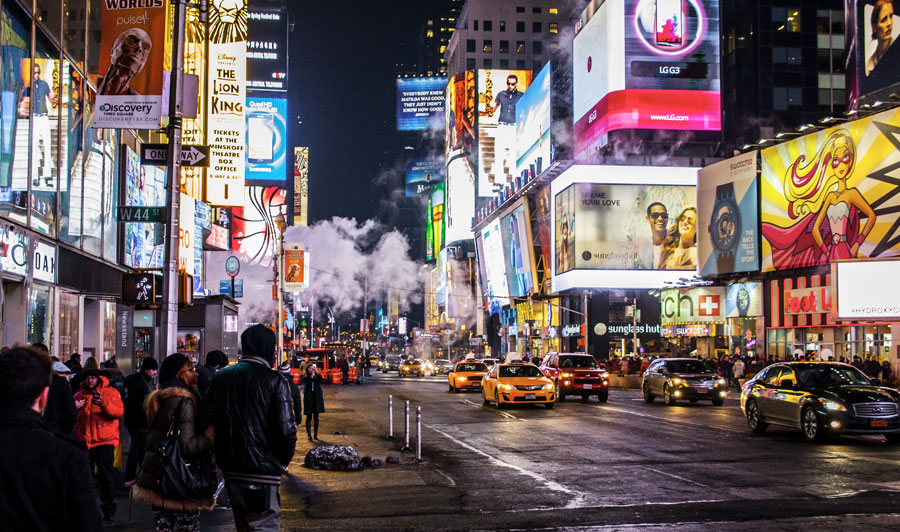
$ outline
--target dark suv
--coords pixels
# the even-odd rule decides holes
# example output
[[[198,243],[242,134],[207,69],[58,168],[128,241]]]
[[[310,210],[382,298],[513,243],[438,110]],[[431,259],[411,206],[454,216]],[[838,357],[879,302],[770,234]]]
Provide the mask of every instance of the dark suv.
[[[566,395],[580,395],[583,401],[587,401],[591,395],[596,395],[601,402],[607,401],[609,389],[609,376],[603,366],[599,365],[591,355],[583,353],[554,353],[548,355],[539,367],[542,373],[553,381],[555,386],[555,394],[558,401],[563,401]]]
[[[700,360],[689,358],[669,358],[653,361],[643,375],[642,386],[644,400],[648,403],[652,403],[656,396],[662,395],[667,405],[674,405],[680,399],[686,399],[693,403],[699,400],[711,400],[712,404],[718,406],[723,404],[726,396],[727,382],[708,367]]]
[[[800,429],[808,441],[820,440],[830,435],[845,434],[883,434],[889,442],[900,442],[900,393],[896,390],[878,386],[879,381],[870,379],[857,369],[847,364],[830,362],[791,362],[771,365],[744,384],[741,396],[741,406],[752,432],[763,432],[771,424]]]

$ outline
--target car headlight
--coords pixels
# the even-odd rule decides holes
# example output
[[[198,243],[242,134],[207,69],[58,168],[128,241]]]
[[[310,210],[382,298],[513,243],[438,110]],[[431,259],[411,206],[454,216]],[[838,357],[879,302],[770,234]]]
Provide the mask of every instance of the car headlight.
[[[543,386],[543,389],[548,390],[550,390],[554,388],[555,387],[551,384],[547,384]]]
[[[671,382],[676,385],[679,385],[684,383],[684,381],[682,379],[678,378],[673,378]]]
[[[509,391],[514,389],[514,386],[507,384],[502,384],[501,383],[500,388],[504,390]]]
[[[462,376],[457,378],[458,381],[466,381],[466,377],[464,376]]]
[[[839,402],[830,400],[821,400],[821,404],[826,410],[835,411],[845,411],[848,409],[844,405]]]
[[[569,378],[573,377],[573,374],[569,373],[563,373],[562,376],[564,378]]]
[[[720,378],[716,381],[718,385],[726,385],[727,383],[726,379],[722,378]]]

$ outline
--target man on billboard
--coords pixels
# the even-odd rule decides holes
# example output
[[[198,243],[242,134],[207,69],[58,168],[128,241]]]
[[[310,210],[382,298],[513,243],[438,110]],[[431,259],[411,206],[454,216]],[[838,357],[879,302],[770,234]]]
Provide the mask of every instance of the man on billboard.
[[[26,89],[26,96],[33,98],[33,127],[34,137],[32,142],[33,180],[33,187],[40,187],[40,175],[43,175],[47,187],[53,186],[51,182],[53,161],[51,155],[51,127],[49,111],[57,104],[57,98],[46,81],[40,78],[41,68],[39,64],[35,63],[33,69],[32,89]]]
[[[111,51],[111,62],[106,74],[98,79],[98,94],[107,95],[140,95],[137,91],[130,86],[131,80],[141,73],[150,55],[153,44],[149,35],[143,30],[139,28],[129,28],[118,35],[113,43]]]
[[[515,170],[515,157],[513,151],[516,145],[515,141],[516,105],[524,93],[518,90],[518,77],[511,73],[507,78],[507,89],[498,93],[491,107],[491,112],[495,113],[499,109],[500,113],[497,128],[497,145],[501,152],[497,154],[503,169],[510,169],[508,174]]]
[[[660,202],[655,202],[648,205],[646,219],[648,223],[651,233],[650,241],[642,244],[639,253],[640,269],[661,269],[663,265],[663,254],[665,241],[668,236],[667,223],[669,218],[666,206]]]

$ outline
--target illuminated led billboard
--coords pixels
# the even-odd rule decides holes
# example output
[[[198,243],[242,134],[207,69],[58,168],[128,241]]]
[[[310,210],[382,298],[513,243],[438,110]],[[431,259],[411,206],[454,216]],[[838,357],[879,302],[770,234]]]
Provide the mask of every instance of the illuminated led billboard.
[[[879,99],[889,100],[891,94],[900,90],[900,46],[894,46],[900,37],[900,0],[847,0],[846,4],[848,45],[848,64],[854,70],[848,70],[850,102],[852,108],[857,108],[859,104],[869,104]]]
[[[501,306],[508,304],[509,290],[503,256],[503,241],[500,228],[500,220],[495,218],[483,231],[480,236],[483,253],[484,272],[485,276],[482,280],[482,289],[485,297],[492,301],[491,306],[497,303]]]
[[[707,0],[601,0],[593,0],[579,20],[573,44],[573,113],[576,156],[589,147],[606,145],[610,131],[631,129],[716,131],[721,130],[719,55],[719,25],[718,2]]]
[[[252,9],[248,12],[247,23],[247,88],[252,90],[271,91],[287,91],[288,53],[288,13],[275,11],[257,11]]]
[[[245,113],[246,121],[246,181],[269,181],[284,182],[287,177],[287,143],[286,130],[287,100],[280,98],[269,98],[247,97]]]
[[[427,193],[437,184],[444,181],[445,164],[443,160],[431,158],[414,158],[407,161],[405,175],[405,197],[411,197],[418,196]]]
[[[551,126],[551,92],[550,88],[551,74],[551,66],[549,61],[532,82],[528,89],[516,105],[516,150],[517,154],[515,175],[520,175],[527,170],[533,170],[535,176],[539,175],[552,163]]]
[[[604,165],[577,165],[564,172],[551,183],[552,239],[555,256],[551,260],[553,271],[552,287],[554,292],[574,288],[653,288],[691,276],[697,266],[696,169],[676,167],[635,167]]]
[[[521,70],[477,70],[477,105],[478,177],[477,196],[482,197],[492,197],[510,183],[516,174],[517,149],[516,144],[516,133],[517,105],[530,85],[532,77],[531,71]]]
[[[444,116],[445,92],[447,85],[447,77],[426,77],[424,78],[398,78],[396,82],[397,99],[396,117],[398,131],[419,131],[439,127]]]
[[[531,233],[529,229],[529,219],[525,203],[522,202],[500,220],[500,232],[502,237],[503,253],[509,295],[513,297],[526,297],[535,291],[535,281]]]
[[[476,148],[475,139],[476,88],[474,71],[466,71],[451,78],[447,88],[447,97],[445,109],[446,123],[446,147],[447,163],[445,188],[444,221],[445,227],[444,242],[449,243],[473,238],[471,227],[475,212],[476,178],[473,157]]]

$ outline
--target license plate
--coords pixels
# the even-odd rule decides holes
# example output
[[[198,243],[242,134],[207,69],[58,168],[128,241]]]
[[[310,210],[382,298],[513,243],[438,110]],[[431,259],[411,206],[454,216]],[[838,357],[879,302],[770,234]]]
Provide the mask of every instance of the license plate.
[[[530,393],[532,394],[526,394],[525,397],[526,400],[535,400],[536,398],[536,394]]]
[[[870,421],[870,426],[873,427],[887,427],[888,425],[888,421],[884,419],[876,419]]]
[[[698,388],[697,391],[697,393],[703,394],[708,393],[708,389],[706,388]]]
[[[588,390],[592,389],[592,384],[584,384],[583,387],[583,389]]]
[[[473,388],[474,387],[479,387],[481,386],[481,382],[480,381],[476,381],[472,383]]]

